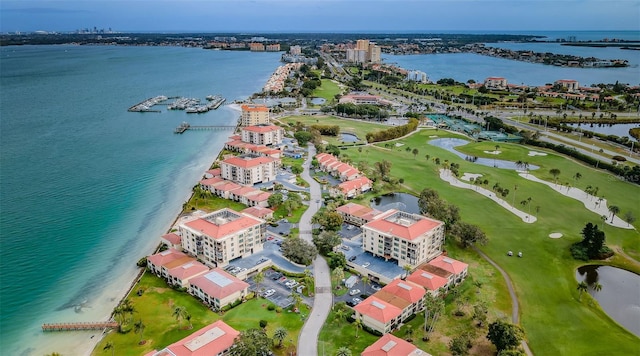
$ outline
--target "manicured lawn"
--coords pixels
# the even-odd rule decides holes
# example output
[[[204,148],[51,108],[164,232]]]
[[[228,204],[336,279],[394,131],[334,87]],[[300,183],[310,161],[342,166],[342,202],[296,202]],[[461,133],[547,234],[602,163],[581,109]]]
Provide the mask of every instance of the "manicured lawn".
[[[190,212],[196,210],[202,210],[208,212],[212,212],[224,208],[229,208],[236,211],[240,211],[248,207],[241,203],[226,199],[221,198],[212,194],[204,192],[202,195],[198,194],[193,194],[185,206],[184,212]]]
[[[346,132],[355,134],[359,138],[363,140],[368,132],[382,130],[389,128],[389,126],[381,124],[365,122],[366,121],[339,118],[334,116],[289,116],[280,120],[287,123],[293,123],[300,122],[305,125],[313,125],[317,124],[326,125],[336,125],[340,126],[340,132]],[[323,136],[323,139],[330,143],[338,145],[342,144],[342,141],[340,137],[335,137]]]
[[[434,136],[455,136],[442,131],[424,130],[402,140],[405,146],[389,149],[368,147],[361,153],[354,149],[345,151],[353,160],[354,164],[364,159],[371,165],[384,159],[392,162],[391,176],[405,179],[404,185],[418,194],[426,186],[437,190],[442,198],[458,206],[463,220],[480,226],[490,239],[489,243],[481,248],[508,272],[514,283],[520,302],[521,321],[532,349],[536,355],[580,354],[628,354],[637,351],[637,338],[610,320],[595,303],[579,302],[573,270],[584,263],[571,259],[568,246],[580,239],[580,231],[587,222],[597,223],[606,232],[608,245],[615,249],[620,245],[631,256],[640,256],[639,235],[637,231],[604,226],[599,216],[585,209],[581,202],[558,194],[547,186],[523,179],[514,171],[487,167],[466,161],[442,149],[426,144]],[[582,188],[588,185],[599,186],[599,195],[604,195],[609,202],[620,207],[622,216],[627,210],[639,215],[636,197],[640,192],[639,186],[614,179],[611,175],[583,166],[568,159],[548,152],[547,156],[527,156],[530,150],[541,151],[518,145],[500,143],[501,159],[522,160],[542,167],[530,173],[542,179],[554,180],[548,171],[552,168],[560,168],[559,182]],[[440,179],[433,157],[460,164],[460,172],[481,173],[489,182],[489,189],[497,182],[512,192],[504,199],[511,203],[515,189],[515,202],[519,209],[524,209],[518,202],[531,197],[532,212],[539,205],[538,222],[529,225],[490,200],[470,190],[455,188]],[[473,155],[489,157],[483,150],[495,150],[494,143],[472,143],[459,149]],[[638,264],[620,263],[621,257],[616,257],[610,263],[624,266],[639,273]],[[523,251],[524,257],[520,259],[506,256],[508,250]],[[547,236],[552,232],[561,232],[565,236],[560,239],[551,239]],[[465,262],[480,261],[480,257],[470,252]],[[420,151],[416,158],[409,152],[405,152],[406,147],[416,148]],[[579,171],[583,177],[577,181],[572,178]],[[560,340],[551,343],[547,340]]]
[[[308,307],[302,306],[301,314],[290,312],[286,310],[281,313],[267,310],[267,306],[272,303],[264,299],[252,299],[226,312],[222,316],[213,312],[202,304],[195,298],[185,292],[179,292],[168,287],[163,280],[146,272],[140,281],[133,290],[143,289],[144,293],[140,297],[133,293],[129,298],[135,309],[133,321],[142,320],[146,327],[143,334],[145,345],[137,345],[141,337],[132,330],[125,334],[112,331],[97,345],[92,354],[96,356],[103,355],[112,355],[110,350],[104,351],[104,346],[109,342],[113,343],[115,355],[141,355],[154,349],[159,350],[220,319],[224,321],[237,330],[241,331],[251,328],[259,328],[259,321],[264,320],[268,321],[267,334],[272,337],[274,329],[281,326],[287,329],[289,335],[286,340],[293,339],[296,346],[298,335],[304,322],[300,315],[308,315]],[[192,329],[188,329],[188,322],[182,319],[179,323],[173,315],[173,311],[176,306],[184,306],[191,315]],[[285,349],[274,348],[274,352],[278,355],[285,355]],[[131,328],[133,323],[125,327]]]
[[[322,85],[314,90],[312,94],[313,97],[319,97],[324,98],[327,102],[327,104],[335,100],[335,96],[342,93],[344,91],[340,87],[335,81],[328,79],[322,79],[321,81]]]
[[[346,347],[351,350],[353,355],[358,355],[368,346],[375,342],[379,337],[373,335],[361,329],[357,331],[358,333],[358,338],[355,337],[356,331],[354,324],[349,323],[344,319],[338,319],[333,311],[331,311],[320,333],[318,343],[318,355],[335,355],[337,350],[341,347]]]

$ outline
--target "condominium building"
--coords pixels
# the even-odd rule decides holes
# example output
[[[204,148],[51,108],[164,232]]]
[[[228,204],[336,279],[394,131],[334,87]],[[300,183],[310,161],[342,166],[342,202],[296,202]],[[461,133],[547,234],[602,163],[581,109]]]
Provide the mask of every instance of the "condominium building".
[[[241,118],[241,126],[251,126],[263,124],[269,124],[269,109],[266,105],[260,104],[243,104],[241,107],[242,111]]]
[[[379,215],[383,213],[375,209],[358,204],[350,202],[337,208],[336,211],[342,216],[345,223],[354,224],[352,225],[360,226],[366,223],[375,219]]]
[[[216,268],[201,276],[192,279],[190,283],[189,293],[200,299],[206,304],[218,310],[236,301],[245,297],[248,293],[249,284],[226,272],[220,268]]]
[[[361,356],[432,356],[428,353],[419,349],[411,343],[395,336],[392,334],[386,334],[371,345],[366,348],[361,354]]]
[[[370,44],[369,40],[361,39],[356,41],[356,49],[361,50],[365,50],[366,52],[369,48]]]
[[[220,163],[221,175],[223,179],[239,183],[245,185],[251,185],[259,183],[270,182],[275,180],[277,175],[277,170],[281,160],[266,156],[242,155],[225,159]]]
[[[297,45],[292,45],[294,46],[290,46],[289,53],[289,54],[294,55],[300,55],[301,53],[301,46]]]
[[[179,225],[179,232],[182,237],[182,248],[190,254],[196,256],[209,265],[221,267],[227,265],[229,261],[241,257],[245,257],[262,250],[265,239],[266,227],[266,222],[261,219],[225,208],[203,216],[199,218],[185,222]]]
[[[284,136],[284,130],[281,126],[266,124],[250,126],[241,128],[241,140],[244,142],[252,143],[256,145],[272,146],[281,144]]]
[[[363,235],[363,249],[377,256],[383,257],[387,260],[396,260],[399,266],[409,265],[413,268],[441,254],[444,241],[444,223],[424,216],[391,209],[382,214],[374,220],[362,225]]]
[[[381,61],[381,48],[378,46],[374,44],[370,44],[368,48],[367,54],[367,58],[368,62],[373,63],[380,63]]]
[[[159,351],[155,350],[145,354],[145,356],[192,356],[209,355],[224,356],[229,355],[237,337],[241,333],[231,327],[222,320],[219,320],[211,324],[174,343]]]
[[[558,85],[564,88],[569,92],[575,92],[579,91],[579,82],[575,80],[573,80],[562,79],[554,82],[554,84]]]
[[[412,71],[408,71],[406,79],[409,81],[413,81],[421,83],[427,83],[428,81],[428,77],[426,73],[418,70],[410,70]]]
[[[498,89],[502,90],[507,88],[507,81],[505,78],[501,77],[487,77],[484,82],[484,86],[488,89]]]

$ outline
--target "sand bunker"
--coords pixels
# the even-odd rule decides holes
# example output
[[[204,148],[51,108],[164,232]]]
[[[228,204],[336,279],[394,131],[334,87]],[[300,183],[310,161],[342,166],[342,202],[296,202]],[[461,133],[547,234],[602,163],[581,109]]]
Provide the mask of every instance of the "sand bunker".
[[[396,143],[395,146],[398,147],[399,147],[404,145],[404,143]]]
[[[553,233],[549,234],[549,237],[553,239],[557,239],[562,237],[564,235],[561,233]]]
[[[428,137],[431,138],[435,138],[440,137],[436,135],[432,135]]]
[[[466,181],[471,181],[471,179],[475,179],[482,176],[482,174],[464,173],[462,177],[460,177],[461,180]]]
[[[501,153],[501,151],[497,150],[493,150],[495,151],[483,151],[483,152],[488,154],[497,155]]]
[[[528,156],[545,156],[548,154],[546,153],[533,151],[529,151]]]

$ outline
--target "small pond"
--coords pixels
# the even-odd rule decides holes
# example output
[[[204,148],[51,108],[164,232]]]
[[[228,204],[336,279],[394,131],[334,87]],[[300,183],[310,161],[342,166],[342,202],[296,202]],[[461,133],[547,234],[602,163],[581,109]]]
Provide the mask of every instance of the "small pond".
[[[640,276],[634,273],[618,268],[608,266],[590,265],[586,265],[577,269],[576,274],[577,282],[586,281],[589,286],[588,293],[596,299],[604,311],[613,319],[628,330],[637,336],[640,336]],[[592,288],[597,281],[602,287],[600,291],[596,291]]]
[[[385,195],[374,198],[371,202],[371,207],[381,211],[385,211],[389,209],[397,209],[406,212],[420,214],[420,209],[418,203],[418,198],[410,194],[404,193],[393,193]]]
[[[357,136],[353,134],[349,133],[341,133],[341,136],[342,142],[358,142],[359,140]]]
[[[584,123],[579,126],[576,124],[566,124],[573,128],[579,128],[586,131],[589,131],[607,135],[615,135],[621,137],[627,136],[630,140],[639,142],[629,134],[629,130],[632,128],[640,127],[640,124],[635,123],[629,124],[617,124],[613,125],[605,124],[588,124]]]
[[[326,101],[326,99],[318,97],[313,97],[315,98],[311,98],[310,102],[314,105],[324,105]]]
[[[457,151],[454,147],[460,146],[470,143],[466,140],[457,138],[440,138],[438,139],[434,139],[428,142],[431,145],[445,149],[455,154],[464,159],[468,159],[469,155]],[[474,163],[497,168],[518,170],[523,169],[514,163],[516,162],[490,158],[484,158],[478,157],[476,160],[472,161]],[[538,166],[530,164],[529,166],[529,170],[534,170],[539,168]]]

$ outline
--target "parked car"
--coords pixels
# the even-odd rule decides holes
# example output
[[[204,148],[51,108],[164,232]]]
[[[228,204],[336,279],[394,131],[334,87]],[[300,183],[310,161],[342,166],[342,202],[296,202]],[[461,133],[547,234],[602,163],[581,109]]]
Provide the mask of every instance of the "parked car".
[[[371,288],[376,291],[378,291],[382,288],[378,285],[372,285]]]
[[[352,256],[347,260],[350,262],[352,262],[356,260],[356,256]]]
[[[360,303],[361,302],[363,301],[359,298],[355,297],[351,299],[353,300],[352,301],[354,305],[356,305]]]
[[[363,265],[361,266],[365,268],[371,265],[370,264],[369,262],[364,262],[366,263],[362,264]]]
[[[350,250],[350,247],[345,245],[341,245],[340,249],[341,247],[341,249],[346,251]]]
[[[268,297],[272,296],[276,291],[274,289],[271,289],[267,290],[264,294],[265,299],[267,297]]]
[[[282,277],[284,276],[280,273],[277,273],[272,276],[272,280],[277,280],[281,278]]]
[[[349,294],[350,296],[354,296],[359,294],[361,291],[358,289],[354,289],[350,291]]]

